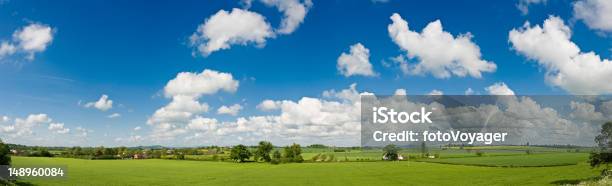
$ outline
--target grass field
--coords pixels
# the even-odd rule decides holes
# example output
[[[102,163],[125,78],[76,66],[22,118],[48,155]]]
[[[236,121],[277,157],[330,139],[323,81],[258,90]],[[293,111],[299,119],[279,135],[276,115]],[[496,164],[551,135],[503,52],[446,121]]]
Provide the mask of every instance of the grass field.
[[[592,169],[585,163],[579,163],[575,165],[551,167],[510,168],[469,166],[407,161],[399,162],[365,162],[333,163],[297,163],[274,165],[262,163],[241,163],[148,159],[150,160],[91,160],[55,158],[13,157],[13,164],[17,166],[32,165],[68,165],[67,179],[53,180],[28,180],[28,182],[38,185],[246,185],[366,185],[513,185],[541,185],[565,183],[574,183],[598,175],[599,170]]]
[[[508,166],[521,167],[528,167],[551,166],[574,165],[581,163],[586,163],[589,153],[547,153],[545,154],[517,155],[505,155],[478,157],[452,158],[428,159],[422,159],[418,161],[433,162],[451,164],[472,165],[489,166],[510,167]]]

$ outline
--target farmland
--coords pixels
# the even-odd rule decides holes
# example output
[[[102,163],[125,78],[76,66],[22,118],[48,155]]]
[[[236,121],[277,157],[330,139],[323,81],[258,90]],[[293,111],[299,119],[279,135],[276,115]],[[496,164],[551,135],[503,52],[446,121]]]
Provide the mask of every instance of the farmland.
[[[423,162],[433,162],[450,164],[465,165],[490,166],[505,167],[529,167],[552,166],[575,165],[581,163],[585,163],[589,155],[585,153],[548,153],[544,154],[522,155],[489,156],[483,157],[448,158],[432,159],[424,159]]]
[[[26,157],[13,157],[13,164],[17,166],[38,165],[68,165],[67,178],[51,180],[35,179],[25,181],[38,185],[151,185],[239,185],[247,183],[251,185],[285,185],[290,184],[313,185],[371,185],[375,184],[412,185],[450,184],[457,185],[489,185],[493,184],[516,185],[538,185],[576,183],[598,176],[600,169],[591,169],[587,162],[588,153],[580,152],[567,152],[567,150],[550,148],[531,148],[534,153],[527,154],[522,147],[497,147],[493,148],[432,150],[429,152],[438,154],[439,158],[416,158],[405,161],[380,161],[381,153],[380,149],[354,150],[338,152],[328,149],[305,149],[304,155],[305,163],[287,163],[276,165],[255,162],[245,163],[236,163],[229,161],[209,161],[210,156],[192,156],[182,160],[153,159],[137,160],[92,160],[68,158]],[[403,149],[402,155],[414,157],[419,153],[413,149]],[[476,156],[473,150],[484,153]]]

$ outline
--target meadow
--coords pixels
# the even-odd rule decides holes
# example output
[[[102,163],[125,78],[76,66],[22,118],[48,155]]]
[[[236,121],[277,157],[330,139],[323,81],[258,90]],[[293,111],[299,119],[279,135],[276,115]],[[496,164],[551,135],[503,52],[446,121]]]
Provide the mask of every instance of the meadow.
[[[485,155],[476,157],[464,150],[446,150],[438,159],[429,159],[425,158],[406,161],[336,161],[325,163],[311,161],[273,165],[265,163],[242,163],[206,161],[171,160],[157,159],[135,160],[92,160],[65,158],[25,157],[13,157],[13,164],[17,166],[38,165],[68,165],[67,179],[33,179],[25,181],[37,185],[245,185],[375,185],[537,185],[573,184],[598,176],[600,170],[590,168],[587,162],[588,154],[579,152],[545,151],[540,153],[528,154],[496,148],[490,149]],[[350,159],[380,158],[380,151],[372,150],[356,150],[348,152],[337,152],[321,150],[306,150],[303,158],[307,160],[319,154],[336,154],[336,159],[343,155]],[[402,153],[408,154],[416,153],[408,150]]]
[[[576,165],[580,163],[587,163],[587,159],[590,154],[584,153],[548,153],[544,154],[518,155],[502,155],[492,156],[476,157],[454,158],[423,159],[417,161],[441,163],[449,164],[482,166],[503,167],[532,167],[553,166]]]

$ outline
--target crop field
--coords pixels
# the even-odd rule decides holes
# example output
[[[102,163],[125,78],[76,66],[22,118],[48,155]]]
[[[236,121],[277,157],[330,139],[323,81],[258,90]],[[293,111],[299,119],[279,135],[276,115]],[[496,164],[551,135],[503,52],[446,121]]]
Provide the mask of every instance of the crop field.
[[[470,165],[488,166],[509,167],[531,167],[552,166],[575,165],[582,163],[586,163],[589,153],[548,153],[544,154],[516,155],[505,155],[491,156],[475,157],[453,158],[425,159],[418,160],[420,161],[443,163],[447,164]]]
[[[17,166],[36,165],[68,165],[67,174],[68,178],[62,179],[36,179],[24,181],[37,185],[182,185],[243,185],[247,183],[251,185],[362,185],[413,185],[417,184],[428,185],[435,184],[450,185],[540,185],[574,183],[591,178],[598,175],[599,170],[590,168],[586,162],[586,153],[549,153],[543,154],[454,158],[437,159],[451,164],[447,164],[411,161],[389,162],[385,161],[369,162],[300,163],[293,163],[274,165],[263,163],[240,163],[204,161],[167,160],[159,159],[137,160],[91,160],[64,158],[13,157],[13,164]],[[473,162],[489,165],[511,165],[530,166],[534,167],[492,167],[457,165],[452,164],[478,164]],[[572,165],[545,167],[535,167],[552,165],[558,161]],[[359,151],[356,156],[362,156]]]

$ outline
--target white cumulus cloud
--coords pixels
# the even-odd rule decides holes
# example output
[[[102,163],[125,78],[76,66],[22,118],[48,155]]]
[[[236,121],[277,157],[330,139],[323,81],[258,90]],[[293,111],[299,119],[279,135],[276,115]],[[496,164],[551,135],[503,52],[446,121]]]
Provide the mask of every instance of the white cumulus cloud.
[[[370,54],[369,50],[365,46],[360,43],[350,46],[350,54],[342,53],[337,60],[337,68],[340,73],[346,77],[355,75],[370,76],[374,76],[377,74],[372,70],[372,65],[369,60]]]
[[[195,47],[202,55],[207,56],[216,51],[224,49],[228,49],[233,45],[240,45],[255,44],[260,47],[265,45],[267,37],[268,38],[276,37],[269,23],[265,21],[265,17],[257,13],[241,9],[235,8],[230,11],[221,10],[206,20],[203,24],[198,27],[196,32],[190,37],[190,44]]]
[[[28,25],[15,31],[12,36],[12,42],[3,41],[0,45],[0,59],[18,53],[25,54],[25,58],[28,60],[34,60],[36,52],[44,52],[51,43],[52,43],[53,39],[54,30],[49,26],[43,24],[37,23],[32,23]]]
[[[430,23],[420,33],[410,30],[406,21],[398,14],[395,13],[389,18],[394,22],[388,26],[389,37],[402,49],[407,52],[406,56],[412,59],[416,58],[419,62],[409,69],[410,74],[423,74],[430,73],[437,78],[448,78],[454,75],[461,77],[470,76],[477,78],[481,78],[483,72],[493,72],[497,69],[495,63],[481,59],[480,47],[471,41],[472,35],[469,33],[460,35],[456,37],[450,33],[443,30],[441,21],[437,20]]]
[[[199,98],[205,95],[211,95],[221,91],[233,93],[237,90],[239,83],[231,74],[206,69],[200,73],[184,72],[179,73],[176,77],[168,82],[164,89],[164,95],[172,100],[169,104],[159,109],[148,119],[147,124],[152,125],[153,129],[152,137],[156,139],[171,139],[178,135],[184,134],[189,131],[184,126],[200,114],[208,111],[209,107],[207,103],[200,103]]]
[[[13,36],[15,40],[17,40],[19,44],[19,47],[25,51],[32,52],[39,52],[44,51],[47,47],[47,45],[51,43],[53,39],[53,30],[48,26],[40,24],[34,23],[27,26],[22,29],[15,32]]]
[[[295,31],[298,27],[304,20],[309,10],[312,6],[312,0],[261,0],[261,2],[269,6],[273,6],[277,8],[281,12],[285,15],[281,20],[281,23],[279,27],[276,32],[282,34],[289,34]]]
[[[277,101],[269,100],[265,100],[256,106],[257,109],[264,111],[269,111],[279,109],[281,103]]]
[[[435,96],[440,96],[444,94],[443,91],[437,90],[435,89],[433,90],[426,95]]]
[[[560,87],[574,94],[607,94],[612,93],[612,84],[606,80],[612,79],[612,62],[608,59],[603,59],[598,55],[593,52],[583,52],[575,43],[570,40],[571,36],[571,31],[569,27],[565,25],[562,19],[551,15],[542,26],[538,25],[532,26],[528,23],[520,28],[509,31],[509,40],[512,44],[514,50],[530,59],[535,61],[546,70],[545,79],[549,84]]]
[[[407,95],[407,91],[404,89],[396,89],[394,93],[394,95],[399,96],[403,96]]]
[[[474,95],[475,93],[475,91],[471,88],[469,88],[465,90],[464,94],[467,95]]]
[[[53,120],[46,114],[29,114],[25,119],[21,118],[17,118],[15,119],[13,124],[6,125],[0,126],[0,132],[4,133],[9,134],[10,137],[15,138],[31,135],[33,132],[33,128],[40,125],[49,123]]]
[[[218,122],[216,119],[212,118],[205,118],[199,116],[190,121],[186,128],[191,129],[202,131],[209,131],[217,129]]]
[[[12,55],[13,54],[17,51],[17,47],[7,42],[2,42],[0,45],[0,59],[1,59],[6,56]]]
[[[612,1],[608,0],[578,0],[573,5],[574,17],[578,19],[583,20],[589,28],[608,32],[612,32]]]
[[[200,73],[184,72],[179,73],[176,77],[168,82],[164,89],[164,93],[166,97],[183,96],[194,97],[198,97],[202,95],[208,95],[213,94],[221,90],[229,92],[234,92],[237,90],[239,83],[238,81],[234,80],[232,75],[228,73],[224,73],[212,70],[206,69]]]
[[[243,107],[242,106],[238,104],[233,104],[235,105],[228,106],[222,105],[224,106],[219,107],[217,111],[217,114],[225,114],[229,115],[236,116]]]
[[[89,102],[84,105],[84,107],[89,108],[95,108],[102,111],[106,111],[112,108],[113,104],[113,101],[109,99],[108,95],[104,94],[96,101],[94,102]]]
[[[491,95],[515,95],[514,91],[509,88],[505,83],[501,82],[498,82],[484,89]]]

